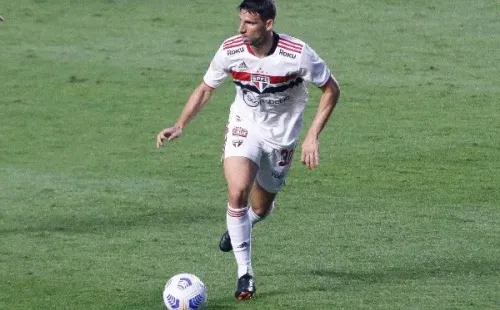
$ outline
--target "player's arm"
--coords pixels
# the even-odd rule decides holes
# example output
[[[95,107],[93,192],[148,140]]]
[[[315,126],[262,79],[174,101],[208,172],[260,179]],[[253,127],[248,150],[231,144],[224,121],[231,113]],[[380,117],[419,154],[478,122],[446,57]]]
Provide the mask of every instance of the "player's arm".
[[[165,140],[170,141],[179,137],[182,133],[183,129],[190,121],[196,117],[196,116],[209,101],[215,89],[209,86],[204,82],[201,82],[199,86],[195,88],[195,89],[190,96],[181,114],[174,125],[163,130],[157,135],[157,148],[162,147]]]
[[[326,84],[320,87],[322,91],[322,95],[316,113],[312,122],[309,128],[306,136],[318,137],[328,121],[335,107],[337,102],[340,95],[340,89],[338,83],[331,77]]]
[[[162,130],[157,136],[157,148],[162,147],[165,140],[169,141],[178,138],[182,133],[183,128],[194,118],[209,101],[214,91],[223,81],[228,74],[229,70],[227,67],[227,54],[223,49],[222,44],[218,51],[214,57],[200,85],[192,92],[181,114],[177,120],[174,126]]]
[[[183,129],[198,113],[209,101],[215,89],[209,86],[205,82],[201,82],[199,86],[193,91],[188,100],[181,114],[175,124],[176,127]]]
[[[319,135],[327,123],[335,107],[340,95],[340,89],[336,80],[331,76],[324,85],[320,87],[322,94],[319,104],[312,122],[305,137],[302,147],[301,162],[310,170],[317,166],[319,163]]]

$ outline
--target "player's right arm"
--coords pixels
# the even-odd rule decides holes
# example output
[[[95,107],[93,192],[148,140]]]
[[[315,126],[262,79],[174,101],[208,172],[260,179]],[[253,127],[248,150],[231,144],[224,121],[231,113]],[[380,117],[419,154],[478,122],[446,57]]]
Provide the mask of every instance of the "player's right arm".
[[[192,92],[181,114],[174,125],[164,129],[157,135],[157,148],[163,147],[163,142],[173,140],[181,136],[183,129],[191,120],[195,118],[198,113],[209,101],[214,91],[223,81],[228,74],[229,70],[227,63],[226,53],[222,45],[212,60],[211,64],[199,86]]]
[[[170,141],[175,139],[179,137],[182,133],[183,128],[188,124],[209,101],[215,89],[209,86],[203,81],[192,93],[189,98],[181,114],[174,125],[170,127],[163,129],[157,136],[157,148],[160,148],[165,140]]]

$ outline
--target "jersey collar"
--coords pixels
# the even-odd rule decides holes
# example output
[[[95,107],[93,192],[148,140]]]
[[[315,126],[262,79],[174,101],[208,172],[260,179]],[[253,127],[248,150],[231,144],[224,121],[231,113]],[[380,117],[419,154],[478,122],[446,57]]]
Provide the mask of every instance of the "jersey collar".
[[[279,36],[276,32],[273,31],[273,44],[271,48],[267,54],[266,56],[269,56],[273,54],[276,50],[278,43],[280,37]]]
[[[270,56],[276,51],[279,39],[280,39],[279,34],[273,31],[273,43],[270,50],[269,51],[266,55],[267,56],[265,57]],[[255,55],[252,48],[248,43],[247,45],[247,49],[250,54]]]

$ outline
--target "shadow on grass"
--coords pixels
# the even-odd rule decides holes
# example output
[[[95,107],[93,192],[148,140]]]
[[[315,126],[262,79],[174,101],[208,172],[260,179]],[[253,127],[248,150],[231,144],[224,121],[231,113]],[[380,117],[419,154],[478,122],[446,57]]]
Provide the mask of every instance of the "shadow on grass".
[[[169,210],[169,208],[158,208],[140,212],[141,211],[129,212],[119,212],[115,214],[106,213],[78,214],[54,214],[32,218],[28,221],[24,221],[15,225],[0,228],[0,234],[25,233],[46,233],[55,232],[78,233],[97,233],[119,231],[140,227],[177,227],[178,230],[184,227],[188,227],[205,222],[211,222],[222,221],[224,213],[206,212],[200,214],[199,210],[187,208],[180,210]]]
[[[490,276],[494,274],[500,274],[500,261],[487,261],[478,259],[477,261],[471,260],[467,260],[461,261],[457,260],[453,260],[437,262],[404,268],[405,267],[396,267],[383,270],[365,271],[346,271],[323,269],[310,271],[309,275],[314,277],[316,276],[329,278],[332,280],[359,281],[371,284],[395,282],[399,280],[415,280],[427,278],[437,278],[458,275],[486,275]]]

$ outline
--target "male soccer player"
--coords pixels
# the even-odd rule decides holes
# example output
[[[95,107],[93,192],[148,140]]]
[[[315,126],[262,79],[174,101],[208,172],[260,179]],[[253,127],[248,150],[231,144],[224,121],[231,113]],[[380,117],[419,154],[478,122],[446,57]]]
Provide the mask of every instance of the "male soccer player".
[[[302,144],[301,161],[310,170],[319,165],[319,135],[334,109],[340,93],[338,84],[325,63],[306,43],[288,35],[275,33],[273,29],[276,13],[274,0],[243,0],[239,7],[239,34],[224,41],[215,55],[201,83],[192,93],[175,125],[161,131],[157,136],[157,147],[161,147],[165,141],[170,141],[180,137],[184,128],[208,102],[213,92],[230,75],[236,87],[236,96],[230,110],[224,149],[223,168],[227,184],[228,195],[227,216],[227,231],[222,237],[219,245],[222,251],[233,251],[238,266],[237,271],[238,278],[235,296],[240,300],[252,298],[255,292],[254,274],[251,263],[251,234],[253,224],[265,218],[274,207],[275,197],[284,184],[292,159],[303,121],[303,113],[308,99],[307,82],[321,88],[322,95],[315,115]]]

